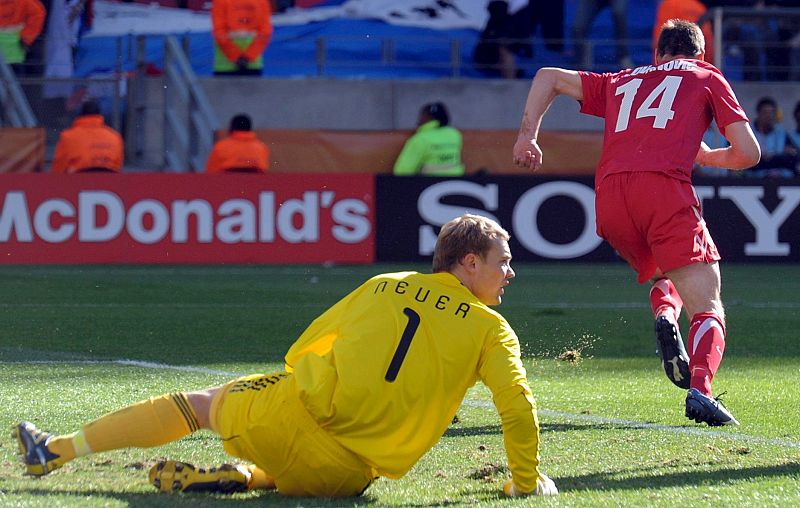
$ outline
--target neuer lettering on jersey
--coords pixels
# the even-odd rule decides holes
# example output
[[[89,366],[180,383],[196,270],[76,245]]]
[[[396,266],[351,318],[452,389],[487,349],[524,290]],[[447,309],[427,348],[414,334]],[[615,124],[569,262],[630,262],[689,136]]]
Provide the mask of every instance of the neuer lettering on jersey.
[[[650,65],[638,67],[631,72],[631,76],[648,73],[656,71],[662,71],[683,70],[687,71],[694,70],[697,66],[695,62],[686,60],[676,59],[661,64],[657,66]]]
[[[449,296],[442,294],[438,296],[431,297],[431,290],[423,286],[413,286],[408,282],[403,280],[397,281],[392,281],[384,280],[377,283],[372,294],[385,294],[388,290],[392,293],[401,295],[414,293],[414,299],[418,302],[431,304],[436,310],[450,312],[455,316],[459,316],[463,319],[466,318],[471,307],[469,303],[465,302],[460,302],[456,305]],[[388,286],[391,281],[393,286]]]

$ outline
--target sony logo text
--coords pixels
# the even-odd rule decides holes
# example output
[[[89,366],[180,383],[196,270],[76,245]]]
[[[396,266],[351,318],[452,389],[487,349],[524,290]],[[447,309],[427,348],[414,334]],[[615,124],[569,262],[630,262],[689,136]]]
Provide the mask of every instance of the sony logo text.
[[[444,181],[426,187],[419,195],[416,208],[425,224],[419,227],[419,255],[426,256],[432,254],[436,238],[436,229],[453,217],[466,211],[487,216],[497,220],[496,214],[511,212],[510,231],[512,235],[525,249],[538,256],[553,259],[573,259],[589,254],[603,242],[595,233],[594,191],[589,185],[573,181],[551,181],[535,185],[523,193],[512,203],[500,203],[500,186],[496,183],[479,183],[467,181]],[[770,210],[763,202],[765,191],[763,186],[740,186],[732,185],[708,186],[701,185],[694,187],[700,200],[720,199],[732,202],[749,224],[753,226],[756,235],[744,243],[744,254],[748,256],[760,256],[783,257],[792,254],[791,242],[779,240],[779,230],[800,205],[800,187],[795,185],[778,186],[776,192],[779,203]],[[556,243],[547,239],[541,232],[537,221],[540,209],[547,200],[558,196],[572,200],[582,211],[585,218],[577,235],[568,241]],[[446,204],[447,199],[456,197],[466,198],[480,203],[481,207],[468,207]]]

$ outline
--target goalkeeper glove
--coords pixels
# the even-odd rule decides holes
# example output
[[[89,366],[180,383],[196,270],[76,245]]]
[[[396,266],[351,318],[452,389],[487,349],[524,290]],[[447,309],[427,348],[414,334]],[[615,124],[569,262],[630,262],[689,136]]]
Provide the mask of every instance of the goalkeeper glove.
[[[544,474],[540,473],[534,492],[522,492],[517,489],[512,479],[507,480],[504,485],[503,490],[506,496],[513,497],[524,496],[528,495],[553,496],[558,494],[558,490],[554,482]]]

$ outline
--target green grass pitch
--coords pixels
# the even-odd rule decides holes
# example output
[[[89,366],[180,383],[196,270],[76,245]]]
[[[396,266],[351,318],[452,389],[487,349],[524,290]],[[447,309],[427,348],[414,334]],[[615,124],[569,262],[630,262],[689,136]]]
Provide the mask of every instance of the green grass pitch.
[[[723,296],[728,314],[728,345],[714,388],[743,425],[735,428],[709,429],[683,417],[684,393],[667,381],[656,356],[646,287],[637,285],[632,272],[623,264],[516,264],[517,275],[499,308],[520,335],[529,379],[540,409],[542,469],[555,480],[562,494],[556,499],[504,499],[500,487],[508,474],[499,421],[487,390],[479,385],[469,392],[456,422],[437,445],[402,480],[377,480],[362,498],[341,501],[285,498],[266,492],[222,496],[158,494],[145,480],[148,468],[165,456],[208,466],[228,460],[213,434],[201,432],[162,448],[125,450],[81,458],[40,480],[24,477],[10,433],[19,420],[31,420],[44,429],[62,433],[119,406],[170,391],[196,389],[219,384],[236,374],[277,370],[290,343],[313,318],[371,274],[408,268],[394,265],[352,266],[0,267],[0,427],[0,506],[82,507],[281,506],[421,506],[450,504],[496,506],[800,506],[800,265],[723,265]]]

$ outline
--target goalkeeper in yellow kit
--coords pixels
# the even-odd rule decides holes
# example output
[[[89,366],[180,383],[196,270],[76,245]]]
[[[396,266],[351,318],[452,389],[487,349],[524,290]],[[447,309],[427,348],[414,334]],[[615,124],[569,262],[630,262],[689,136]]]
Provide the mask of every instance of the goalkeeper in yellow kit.
[[[479,379],[489,387],[501,418],[511,478],[503,487],[506,495],[557,495],[556,484],[539,470],[539,427],[536,408],[521,360],[518,338],[505,319],[489,307],[500,304],[504,290],[514,276],[506,231],[492,220],[468,214],[444,224],[438,237],[433,258],[433,273],[401,272],[374,276],[313,321],[285,355],[285,372],[246,376],[219,387],[198,391],[174,393],[152,398],[108,414],[67,435],[51,435],[24,421],[14,431],[28,475],[42,476],[79,456],[125,447],[151,447],[171,442],[204,427],[220,434],[226,452],[251,464],[203,469],[184,462],[161,461],[149,471],[150,482],[162,490],[232,492],[260,488],[275,488],[283,495],[332,497],[360,495],[376,477],[400,478],[443,436],[468,389]]]

